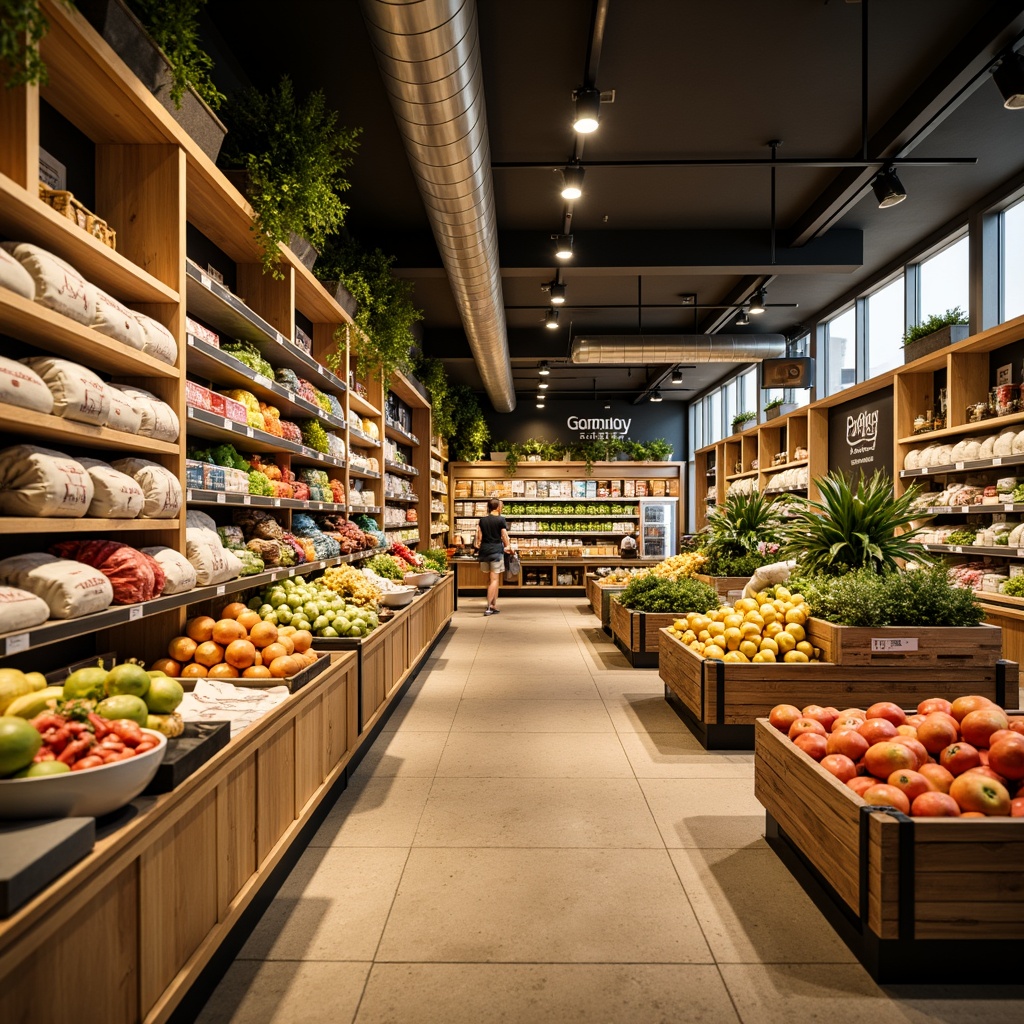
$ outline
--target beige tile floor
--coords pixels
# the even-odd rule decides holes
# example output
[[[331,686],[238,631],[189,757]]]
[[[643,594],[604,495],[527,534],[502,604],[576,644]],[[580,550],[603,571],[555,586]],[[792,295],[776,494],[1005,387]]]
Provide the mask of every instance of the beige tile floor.
[[[657,670],[632,670],[602,632],[583,599],[509,598],[499,616],[483,617],[483,601],[465,598],[451,626],[203,1011],[200,1024],[567,1024],[728,1024],[899,1022],[958,1024],[1021,1024],[1024,1019],[1024,986],[982,990],[876,986],[763,840],[764,815],[752,792],[752,754],[705,752],[664,702]]]

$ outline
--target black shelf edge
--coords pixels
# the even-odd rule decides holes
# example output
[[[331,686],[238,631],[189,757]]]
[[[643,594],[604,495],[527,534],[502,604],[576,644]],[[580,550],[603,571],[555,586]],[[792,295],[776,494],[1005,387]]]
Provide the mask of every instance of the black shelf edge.
[[[381,448],[381,442],[356,429],[349,424],[350,443],[354,440],[360,443],[355,446],[360,447]]]
[[[963,545],[931,544],[922,543],[917,545],[930,552],[970,555],[974,554],[1001,557],[1015,560],[1024,558],[1024,548],[1011,548],[1007,546],[987,546]]]
[[[309,511],[319,511],[337,513],[345,513],[348,507],[343,504],[306,500],[282,498],[199,489],[188,489],[185,498],[187,504],[201,506],[227,505],[232,506],[248,506],[264,508],[286,508]]]
[[[411,466],[403,463],[398,463],[385,459],[384,462],[385,469],[397,473],[401,475],[416,476],[420,475],[418,470]]]
[[[420,442],[417,436],[404,430],[401,426],[393,421],[385,420],[385,426],[386,432],[390,431],[392,435],[399,440],[403,440],[416,446],[420,446]]]
[[[384,496],[386,502],[399,502],[405,504],[413,504],[418,503],[419,499],[418,497],[406,497],[385,493]]]

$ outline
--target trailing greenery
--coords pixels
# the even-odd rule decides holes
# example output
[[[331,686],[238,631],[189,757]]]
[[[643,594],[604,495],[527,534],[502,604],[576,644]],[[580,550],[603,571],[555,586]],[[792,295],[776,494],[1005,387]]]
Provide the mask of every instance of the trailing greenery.
[[[905,346],[914,341],[932,334],[946,326],[968,324],[967,314],[958,306],[947,310],[942,314],[933,314],[919,324],[909,327],[904,335],[902,344]]]
[[[199,46],[199,13],[208,0],[128,0],[128,5],[139,18],[153,40],[166,56],[171,67],[172,83],[170,94],[176,108],[180,109],[185,92],[190,87],[214,110],[218,109],[227,98],[216,87],[209,75],[214,65],[212,58]]]
[[[335,236],[325,246],[315,266],[316,276],[323,281],[339,280],[358,303],[354,319],[363,336],[354,343],[355,368],[358,377],[366,379],[370,373],[379,372],[386,381],[396,371],[408,372],[413,368],[415,339],[411,328],[423,317],[412,301],[413,283],[394,275],[392,269],[395,259],[378,248],[366,250],[354,239]]]
[[[840,625],[865,627],[874,626],[918,626],[959,627],[980,625],[985,613],[971,590],[951,583],[946,565],[938,564],[929,567],[908,571],[894,570],[879,572],[872,568],[861,568],[839,577],[827,574],[791,578],[786,584],[792,592],[802,593],[815,616]]]
[[[898,568],[898,560],[922,563],[932,561],[913,540],[921,529],[898,533],[920,516],[911,507],[920,490],[913,485],[899,498],[892,497],[892,480],[885,474],[877,471],[867,480],[861,472],[855,487],[839,471],[815,482],[822,496],[819,502],[803,497],[791,497],[787,516],[780,529],[781,547],[779,558],[795,558],[803,571],[838,576],[860,568],[869,568],[879,571]]]
[[[690,577],[674,581],[649,574],[634,577],[617,598],[623,606],[636,611],[681,613],[691,611],[705,613],[719,606],[718,594],[713,588]]]
[[[472,462],[481,460],[485,452],[489,450],[489,429],[482,410],[473,389],[464,384],[457,384],[452,389],[454,430],[449,440],[449,455],[452,460]]]
[[[8,89],[23,85],[45,85],[48,81],[48,69],[39,54],[38,45],[47,32],[49,26],[37,0],[0,0],[0,78]],[[70,0],[59,0],[69,10],[74,8]]]
[[[431,406],[431,420],[433,432],[448,441],[454,429],[452,393],[450,382],[442,360],[437,358],[420,355],[415,362],[414,372],[418,380],[424,385],[430,398]]]
[[[359,129],[339,128],[337,111],[327,109],[324,93],[318,90],[299,100],[289,77],[283,76],[277,86],[267,93],[250,88],[237,95],[224,109],[222,117],[230,130],[220,155],[223,166],[243,169],[248,175],[248,198],[257,214],[253,228],[259,235],[263,270],[280,279],[278,244],[287,245],[293,232],[319,249],[342,227],[348,207],[340,197],[349,187],[346,173],[358,144]]]

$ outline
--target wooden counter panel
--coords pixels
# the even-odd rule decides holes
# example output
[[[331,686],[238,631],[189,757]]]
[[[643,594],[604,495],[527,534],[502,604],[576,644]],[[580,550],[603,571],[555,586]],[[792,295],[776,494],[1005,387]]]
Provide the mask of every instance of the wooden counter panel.
[[[325,741],[326,728],[324,699],[321,694],[315,701],[308,703],[297,712],[294,721],[294,751],[295,763],[294,810],[302,809],[329,772],[326,763],[327,745]]]
[[[295,818],[294,786],[289,783],[295,771],[295,733],[290,720],[263,743],[257,755],[257,863],[262,864],[285,831]]]
[[[257,774],[256,755],[254,754],[229,771],[217,791],[218,809],[218,917],[223,918],[230,903],[257,869],[256,838],[256,802]]]

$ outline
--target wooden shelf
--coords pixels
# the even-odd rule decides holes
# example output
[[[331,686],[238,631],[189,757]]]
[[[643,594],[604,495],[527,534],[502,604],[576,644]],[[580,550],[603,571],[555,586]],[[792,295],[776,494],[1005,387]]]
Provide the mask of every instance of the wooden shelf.
[[[727,482],[749,478],[756,477],[760,474],[761,470],[753,470],[745,472],[731,475],[725,477]]]
[[[945,475],[954,475],[962,473],[972,473],[983,470],[1024,465],[1024,454],[996,457],[986,460],[973,460],[940,466],[926,467],[919,469],[906,469],[898,471],[900,478]]]
[[[791,460],[785,463],[779,464],[773,464],[765,469],[763,472],[768,473],[780,472],[784,470],[808,465],[808,459],[803,459],[799,460]]]
[[[371,417],[380,417],[380,410],[376,408],[353,388],[348,390],[350,409],[354,410],[362,416]]]
[[[178,519],[120,519],[44,517],[21,517],[5,516],[0,518],[0,534],[83,533],[121,531],[135,532],[178,529],[180,523]]]
[[[177,368],[154,359],[133,348],[10,291],[0,288],[0,332],[11,335],[54,354],[79,362],[91,368],[119,376],[138,376],[177,379],[180,375]]]
[[[108,450],[168,454],[178,454],[180,445],[124,432],[77,422],[53,415],[0,403],[0,431],[31,435],[32,439],[66,445],[83,446]]]
[[[933,440],[939,440],[950,437],[959,437],[976,434],[997,435],[1002,432],[1003,427],[1020,424],[1024,424],[1024,411],[1004,416],[990,418],[974,423],[948,427],[925,433],[900,438],[897,443],[902,444],[925,447]]]
[[[1014,560],[1024,559],[1024,548],[1012,548],[1005,546],[949,545],[945,544],[920,544],[919,546],[930,552],[1001,557]]]
[[[381,443],[360,431],[356,430],[350,426],[349,429],[349,444],[353,447],[368,449],[376,449],[381,447]]]
[[[385,459],[384,464],[385,470],[400,475],[414,477],[419,475],[418,470],[408,464],[398,463]]]
[[[620,518],[631,521],[639,519],[639,514],[619,513],[612,513],[598,514],[594,513],[577,515],[573,513],[557,514],[538,514],[503,511],[503,516],[507,518],[524,518],[546,520],[579,519],[597,519],[604,520]]]
[[[413,446],[419,446],[420,442],[416,436],[407,432],[397,424],[385,422],[385,436],[391,439]]]
[[[997,504],[962,506],[930,506],[920,511],[922,516],[950,515],[954,514],[959,515],[966,514],[971,515],[1010,512],[1024,512],[1024,504],[1004,503]]]

